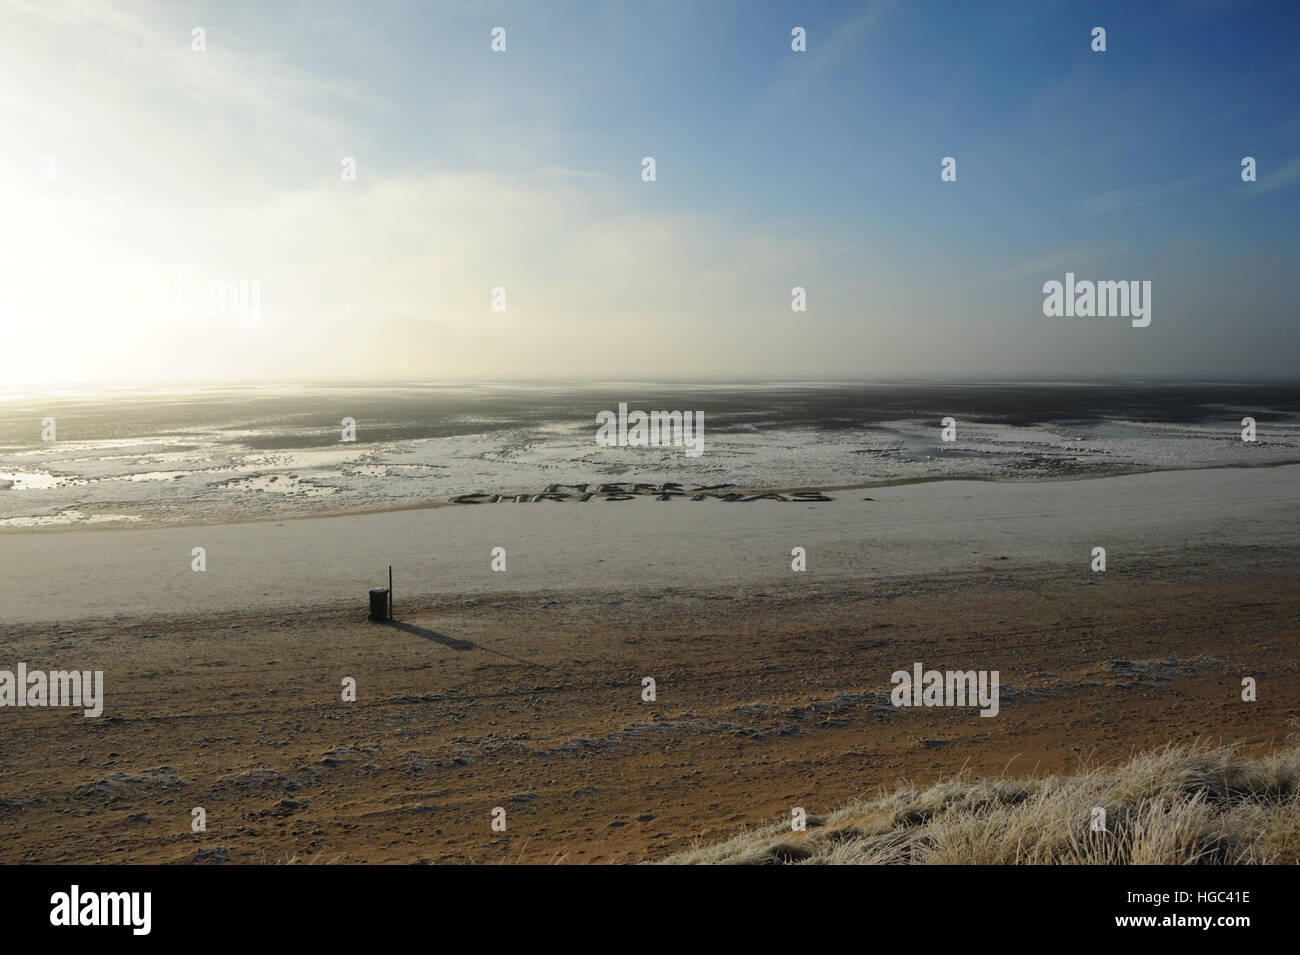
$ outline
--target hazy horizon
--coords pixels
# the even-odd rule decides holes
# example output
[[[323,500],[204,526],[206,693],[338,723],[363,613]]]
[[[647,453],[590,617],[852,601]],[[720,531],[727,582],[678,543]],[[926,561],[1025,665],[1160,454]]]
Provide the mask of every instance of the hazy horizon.
[[[535,377],[523,376],[475,377],[420,380],[338,379],[237,379],[188,381],[162,380],[133,383],[105,381],[69,385],[0,390],[0,400],[124,392],[198,392],[250,388],[265,390],[315,388],[369,390],[387,389],[533,386],[560,389],[611,386],[632,390],[639,386],[681,385],[688,388],[739,387],[765,388],[802,387],[901,386],[915,384],[996,385],[1043,386],[1129,385],[1288,386],[1300,385],[1300,375],[1284,376],[1237,377],[1169,374],[1135,376],[1069,375],[1053,377],[1000,375],[996,376],[933,375],[854,377],[664,376],[621,378],[603,376]]]

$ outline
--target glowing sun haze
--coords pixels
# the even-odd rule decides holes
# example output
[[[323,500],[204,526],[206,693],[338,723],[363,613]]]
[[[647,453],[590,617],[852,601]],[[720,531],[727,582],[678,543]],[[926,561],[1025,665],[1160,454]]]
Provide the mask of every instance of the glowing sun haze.
[[[795,15],[784,4],[349,4],[0,2],[0,330],[0,389],[170,382],[562,377],[837,377],[1152,374],[1282,375],[1294,373],[1300,132],[1293,33],[1205,5],[1168,11],[1097,3],[1084,12],[1008,5],[816,4]],[[1152,281],[1152,325],[1044,318],[1041,285],[1071,270],[1082,278]],[[260,312],[256,323],[177,306],[190,283],[257,282]],[[1089,51],[1091,20],[1107,23],[1112,52]],[[1240,182],[1241,156],[1258,157],[1259,182]],[[793,20],[807,29],[808,52],[790,51]],[[957,157],[958,181],[940,182],[941,157]],[[808,311],[791,312],[792,287],[807,288]],[[656,157],[657,181],[641,181],[641,157]],[[490,31],[506,27],[507,51],[492,53]],[[496,287],[505,288],[506,310],[491,309]],[[204,29],[205,51],[191,49],[194,28]],[[341,175],[347,157],[356,160],[355,182]]]

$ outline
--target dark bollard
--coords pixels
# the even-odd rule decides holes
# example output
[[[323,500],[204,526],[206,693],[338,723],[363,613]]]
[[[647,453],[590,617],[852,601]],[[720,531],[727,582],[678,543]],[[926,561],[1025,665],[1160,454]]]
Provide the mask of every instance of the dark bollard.
[[[376,621],[387,621],[389,617],[389,588],[373,588],[369,590],[370,608],[368,620]]]

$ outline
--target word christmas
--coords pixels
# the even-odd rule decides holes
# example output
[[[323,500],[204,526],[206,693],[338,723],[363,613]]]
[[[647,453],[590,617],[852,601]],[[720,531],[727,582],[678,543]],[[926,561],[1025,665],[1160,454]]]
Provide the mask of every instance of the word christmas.
[[[553,484],[546,487],[543,493],[510,495],[479,493],[461,495],[451,498],[451,502],[459,504],[472,504],[508,502],[515,503],[576,500],[583,503],[594,498],[609,501],[625,501],[640,496],[662,501],[684,498],[694,501],[714,499],[730,502],[768,500],[787,502],[806,502],[830,501],[834,499],[816,491],[798,491],[782,494],[773,492],[753,494],[727,490],[735,485],[698,486],[689,490],[676,483],[653,484],[605,483],[596,486],[594,492],[589,484]]]

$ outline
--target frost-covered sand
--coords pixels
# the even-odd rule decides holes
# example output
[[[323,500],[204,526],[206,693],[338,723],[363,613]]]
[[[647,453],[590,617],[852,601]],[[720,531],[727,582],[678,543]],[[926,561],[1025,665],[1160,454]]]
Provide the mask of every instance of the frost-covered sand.
[[[1,533],[0,666],[105,671],[102,717],[36,707],[0,711],[10,758],[0,764],[0,862],[603,862],[654,859],[789,818],[793,805],[821,814],[904,778],[922,786],[966,768],[977,775],[1075,773],[1084,757],[1110,761],[1171,742],[1225,741],[1264,753],[1286,740],[1300,693],[1300,589],[1295,588],[1300,466],[1172,472],[1058,482],[937,482],[831,493],[833,502],[600,500],[447,506],[354,516],[168,528],[47,530]],[[890,673],[913,666],[1000,671],[1000,712],[988,720],[969,707],[897,709],[889,705]],[[398,620],[385,626],[364,621],[366,588],[383,583],[389,561],[396,566]],[[808,573],[790,571],[790,548],[807,549]],[[507,572],[490,571],[491,547],[507,548]],[[1092,547],[1107,548],[1107,572],[1090,571]],[[207,548],[208,571],[190,570],[192,547]],[[1258,701],[1241,700],[1242,677],[1258,680]],[[192,807],[207,809],[207,831],[191,831]],[[506,833],[488,827],[495,806],[508,812]],[[341,701],[343,678],[356,680],[356,702]],[[656,679],[656,701],[642,699],[644,677]]]
[[[1182,414],[1199,389],[1099,392],[1074,406],[1061,391],[998,393],[984,420],[961,415],[956,446],[937,441],[934,408],[975,409],[983,390],[926,388],[916,391],[734,395],[706,408],[707,452],[594,447],[589,418],[606,399],[566,395],[540,410],[517,396],[364,403],[365,394],[238,397],[230,408],[206,395],[194,408],[94,400],[58,408],[59,441],[35,444],[41,401],[0,421],[0,668],[104,671],[103,716],[36,707],[0,709],[10,759],[0,764],[0,862],[625,861],[659,857],[787,818],[793,805],[819,814],[906,777],[921,785],[964,768],[983,775],[1075,772],[1083,755],[1119,759],[1137,749],[1210,738],[1264,753],[1286,738],[1300,691],[1300,590],[1295,586],[1300,512],[1300,445],[1292,401],[1261,418],[1260,441],[1242,442],[1235,422],[1273,399],[1264,389]],[[967,708],[897,709],[889,705],[890,674],[914,666],[1001,672],[1000,711],[990,720]],[[608,498],[532,499],[553,483],[737,484],[737,490],[822,488],[829,501]],[[394,565],[397,621],[366,622],[366,590],[384,584]],[[342,446],[326,425],[355,413],[363,441]],[[449,504],[449,497],[476,492],[529,495],[524,502]],[[1242,677],[1258,679],[1258,701],[1241,701]],[[192,807],[207,808],[208,831],[191,831]],[[507,832],[488,828],[494,806],[507,809]],[[1090,570],[1095,546],[1107,549],[1106,573]],[[807,573],[791,571],[792,548],[806,552]],[[340,699],[343,678],[356,679],[356,702]],[[506,549],[506,572],[491,570],[495,547]],[[644,677],[657,680],[657,700],[642,700]],[[207,570],[190,569],[201,546]]]
[[[272,614],[310,607],[363,607],[367,588],[385,584],[388,564],[394,565],[396,605],[452,594],[553,591],[648,591],[741,588],[797,589],[815,581],[856,581],[867,590],[891,579],[1002,567],[1061,567],[1065,573],[1088,575],[1092,547],[1106,547],[1110,572],[1123,571],[1148,555],[1216,545],[1229,549],[1293,545],[1300,535],[1300,465],[1210,469],[1052,482],[947,481],[829,492],[830,502],[635,499],[452,505],[348,516],[186,527],[12,532],[0,534],[5,587],[0,595],[0,619],[8,621],[67,621],[93,616],[239,611]],[[806,549],[808,573],[791,572],[791,550]],[[505,547],[507,570],[501,574],[490,569],[492,548]],[[206,550],[206,572],[191,570],[192,550]]]

